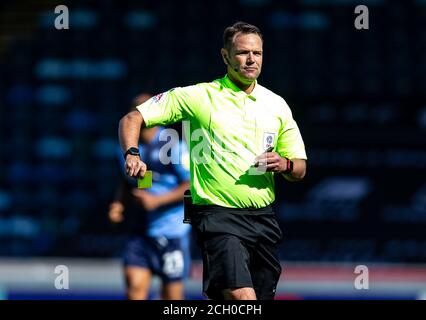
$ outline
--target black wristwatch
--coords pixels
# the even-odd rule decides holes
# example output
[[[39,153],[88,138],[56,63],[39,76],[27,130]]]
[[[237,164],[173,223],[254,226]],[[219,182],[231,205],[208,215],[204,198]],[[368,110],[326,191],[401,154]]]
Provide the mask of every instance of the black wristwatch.
[[[285,174],[287,174],[292,173],[293,169],[293,161],[292,161],[289,159],[285,158],[287,162],[286,169],[286,170],[282,172]]]
[[[140,153],[138,148],[134,147],[130,147],[124,154],[124,159],[126,159],[127,155],[131,155],[138,156],[140,157]]]

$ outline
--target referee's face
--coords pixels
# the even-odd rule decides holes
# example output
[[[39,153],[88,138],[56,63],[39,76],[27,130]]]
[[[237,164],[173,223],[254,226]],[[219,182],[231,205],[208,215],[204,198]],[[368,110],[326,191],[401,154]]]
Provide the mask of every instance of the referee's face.
[[[260,74],[262,65],[263,47],[262,39],[256,34],[237,34],[234,39],[232,47],[230,48],[229,57],[228,73],[231,73],[233,78],[245,84],[249,84],[256,80]]]

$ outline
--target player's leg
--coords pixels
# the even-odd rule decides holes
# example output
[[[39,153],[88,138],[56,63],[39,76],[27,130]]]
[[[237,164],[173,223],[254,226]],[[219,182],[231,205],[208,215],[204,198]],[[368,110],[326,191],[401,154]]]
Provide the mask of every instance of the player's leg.
[[[162,299],[165,300],[184,300],[185,296],[184,295],[184,285],[183,281],[172,281],[174,282],[169,282],[164,284],[162,288]]]
[[[145,300],[148,298],[152,275],[151,271],[147,268],[143,268],[138,266],[126,266],[125,269],[125,277],[127,290],[126,293],[128,300]]]
[[[190,248],[189,241],[190,235],[189,233],[179,238],[175,238],[167,239],[167,244],[161,249],[161,262],[162,262],[160,275],[163,283],[162,292],[162,298],[165,300],[182,300],[185,298],[184,291],[184,280],[189,276],[190,258]]]
[[[148,240],[143,237],[137,236],[133,236],[127,244],[124,253],[124,272],[126,287],[126,294],[128,299],[133,300],[143,300],[148,299],[152,276],[151,257],[153,250]]]

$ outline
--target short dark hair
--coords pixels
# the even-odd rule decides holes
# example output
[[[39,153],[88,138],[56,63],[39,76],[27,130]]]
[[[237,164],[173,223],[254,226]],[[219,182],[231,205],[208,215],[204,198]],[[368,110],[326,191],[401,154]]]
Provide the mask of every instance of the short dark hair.
[[[257,34],[261,39],[263,43],[263,36],[259,28],[253,25],[247,23],[245,22],[239,21],[228,27],[224,30],[223,37],[223,45],[225,49],[229,50],[236,34],[240,33],[245,34]]]

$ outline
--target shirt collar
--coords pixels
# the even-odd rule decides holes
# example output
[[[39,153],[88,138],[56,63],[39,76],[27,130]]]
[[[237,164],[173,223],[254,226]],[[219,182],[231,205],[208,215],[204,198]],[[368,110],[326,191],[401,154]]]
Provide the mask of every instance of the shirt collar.
[[[258,94],[258,84],[256,79],[255,81],[255,85],[253,91],[249,94],[247,94],[243,91],[234,83],[232,81],[227,74],[225,77],[223,78],[222,85],[227,88],[228,88],[235,92],[236,95],[250,98],[251,100],[256,101]]]

